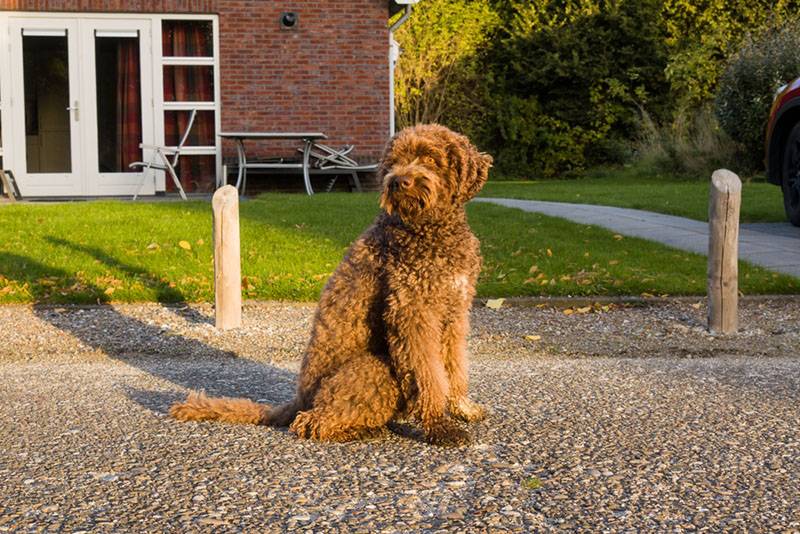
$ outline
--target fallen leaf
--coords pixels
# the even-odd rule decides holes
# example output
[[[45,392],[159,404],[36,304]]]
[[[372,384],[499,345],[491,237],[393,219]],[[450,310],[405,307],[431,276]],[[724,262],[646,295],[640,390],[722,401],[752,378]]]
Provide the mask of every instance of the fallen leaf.
[[[698,302],[691,305],[691,306],[696,309],[700,309],[702,304],[701,302]]]
[[[196,244],[201,246],[204,245],[204,240],[201,238],[196,241]]]
[[[541,335],[527,335],[523,337],[526,338],[524,339],[531,341],[537,341],[541,340]]]
[[[592,307],[590,306],[584,306],[586,307],[577,308],[576,311],[577,313],[581,314],[585,314],[591,311]]]
[[[532,265],[529,270],[529,273],[532,274],[539,270],[537,265]]]
[[[188,251],[191,250],[191,245],[188,241],[182,240],[178,243],[180,247]]]
[[[641,292],[641,297],[646,298],[654,298],[654,295],[650,293],[644,292],[642,294]]]
[[[104,292],[105,294],[110,296],[111,295],[115,292],[115,288],[113,287],[108,287]]]
[[[553,254],[552,250],[548,248],[546,251],[548,257],[552,257],[553,255]]]
[[[497,299],[488,299],[486,303],[486,307],[492,309],[497,309],[501,308],[503,304],[505,299],[504,298],[501,298]]]
[[[610,265],[616,265],[620,262],[617,260],[611,260],[607,263]]]
[[[623,238],[623,236],[619,234],[616,234],[612,237],[616,240],[622,240]]]
[[[156,243],[150,243],[146,248],[149,250],[159,250],[160,248],[160,246]]]
[[[572,315],[574,312],[574,310],[570,308],[566,308],[568,309],[563,310],[563,314],[566,315]]]
[[[529,284],[534,283],[537,281],[533,278],[528,278],[522,283],[525,284]]]

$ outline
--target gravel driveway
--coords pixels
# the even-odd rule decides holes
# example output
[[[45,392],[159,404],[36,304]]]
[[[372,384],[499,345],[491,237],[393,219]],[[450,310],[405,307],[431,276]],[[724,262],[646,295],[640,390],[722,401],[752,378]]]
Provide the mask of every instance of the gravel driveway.
[[[0,307],[3,336],[0,351],[0,531],[278,531],[292,529],[346,532],[590,530],[736,530],[800,532],[800,299],[760,299],[742,301],[742,334],[728,338],[713,338],[703,330],[704,304],[690,300],[668,300],[637,306],[596,307],[589,313],[578,303],[565,315],[563,306],[479,308],[473,313],[472,388],[474,397],[491,408],[490,418],[474,427],[474,445],[458,449],[439,449],[422,444],[415,429],[402,424],[371,442],[327,445],[299,441],[282,429],[176,422],[165,417],[166,408],[190,388],[205,388],[210,394],[241,395],[276,403],[290,398],[314,306],[276,303],[248,303],[242,330],[220,334],[211,327],[209,306],[124,305],[111,308]]]

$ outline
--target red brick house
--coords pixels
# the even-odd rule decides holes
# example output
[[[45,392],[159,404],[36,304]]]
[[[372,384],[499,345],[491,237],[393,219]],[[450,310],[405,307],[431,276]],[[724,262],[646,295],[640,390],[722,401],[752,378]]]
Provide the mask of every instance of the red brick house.
[[[175,145],[192,109],[199,110],[186,153],[180,160],[180,177],[187,191],[210,191],[225,159],[234,152],[215,135],[223,131],[323,131],[332,145],[355,144],[354,157],[364,163],[376,162],[390,131],[389,15],[399,7],[388,0],[33,0],[0,0],[0,119],[3,168],[12,170],[25,197],[128,195],[135,191],[143,176],[128,169],[128,163],[149,157],[138,144]],[[293,152],[294,146],[271,143],[250,148],[255,155],[272,156]],[[144,189],[145,195],[169,190],[171,185],[162,175]]]

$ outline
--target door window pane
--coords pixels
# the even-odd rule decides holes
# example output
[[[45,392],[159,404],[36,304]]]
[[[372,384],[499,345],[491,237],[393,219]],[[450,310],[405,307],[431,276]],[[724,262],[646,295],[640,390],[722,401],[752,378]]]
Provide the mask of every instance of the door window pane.
[[[166,57],[213,57],[213,29],[211,21],[175,20],[163,20],[162,25],[162,54]]]
[[[216,142],[215,135],[215,130],[214,111],[202,110],[197,112],[196,117],[184,146],[215,146]],[[191,112],[189,111],[166,111],[164,123],[165,131],[165,143],[169,146],[177,146],[187,127]]]
[[[116,172],[131,172],[128,164],[142,160],[142,153],[139,145],[142,141],[141,84],[140,74],[139,37],[95,37],[97,94],[98,150],[98,170],[105,173]]]
[[[25,98],[25,123],[27,172],[32,173],[70,173],[72,168],[71,153],[70,110],[69,80],[68,41],[66,34],[62,36],[35,36],[23,35],[23,78]]]

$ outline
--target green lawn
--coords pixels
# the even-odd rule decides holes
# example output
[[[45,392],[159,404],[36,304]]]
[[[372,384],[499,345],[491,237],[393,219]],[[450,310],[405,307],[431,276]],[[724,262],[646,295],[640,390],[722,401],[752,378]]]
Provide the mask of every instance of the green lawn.
[[[203,202],[144,203],[102,201],[52,204],[24,204],[0,206],[0,303],[25,302],[51,302],[212,301],[213,279],[210,205]],[[479,286],[480,296],[564,295],[704,294],[706,259],[645,241],[617,236],[605,230],[492,205],[469,205],[470,222],[481,240],[485,263]],[[243,283],[246,298],[314,301],[351,241],[368,225],[378,211],[376,194],[325,194],[312,197],[296,194],[269,194],[241,204]],[[746,293],[800,293],[800,280],[743,265],[741,288]]]
[[[682,216],[698,220],[707,221],[709,185],[710,178],[693,180],[680,179],[669,176],[649,174],[646,170],[634,167],[591,171],[583,178],[567,180],[525,181],[490,181],[483,190],[482,196],[594,204],[640,209]],[[741,214],[741,222],[786,222],[780,188],[766,182],[744,182],[743,186]]]

